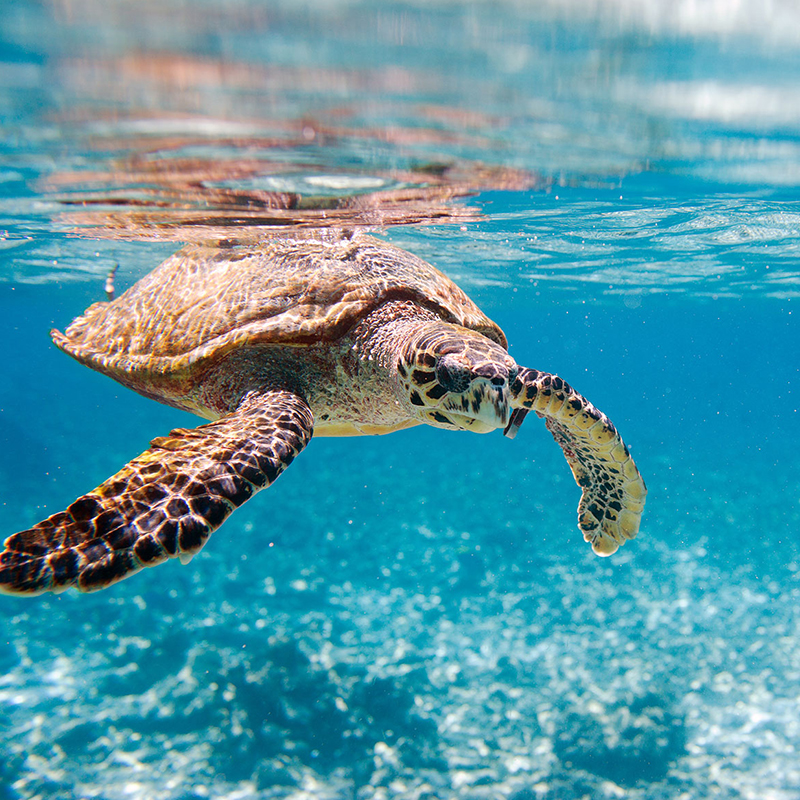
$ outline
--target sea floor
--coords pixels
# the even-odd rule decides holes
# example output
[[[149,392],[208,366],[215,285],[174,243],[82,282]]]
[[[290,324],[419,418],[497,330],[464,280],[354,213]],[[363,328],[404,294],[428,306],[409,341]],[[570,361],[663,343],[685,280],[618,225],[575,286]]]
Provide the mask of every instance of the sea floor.
[[[790,480],[751,485],[773,465],[767,455],[743,459],[737,475],[735,455],[693,464],[700,481],[680,463],[647,447],[651,501],[641,536],[610,559],[594,558],[573,523],[578,492],[556,447],[538,430],[516,440],[452,434],[445,452],[441,432],[421,430],[378,439],[315,441],[279,483],[253,500],[216,534],[190,565],[168,564],[140,574],[102,593],[25,599],[3,598],[0,695],[3,798],[121,798],[537,798],[799,798],[800,555],[770,520],[797,526],[800,507],[785,509]],[[758,516],[767,523],[759,542],[746,535]],[[342,474],[342,454],[352,468]]]

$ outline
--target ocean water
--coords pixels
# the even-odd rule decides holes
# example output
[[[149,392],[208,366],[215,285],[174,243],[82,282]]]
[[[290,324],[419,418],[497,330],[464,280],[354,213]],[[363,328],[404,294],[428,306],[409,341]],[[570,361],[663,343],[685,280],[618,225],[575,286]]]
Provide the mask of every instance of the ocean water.
[[[579,798],[799,800],[800,738],[800,324],[800,13],[793,2],[625,0],[479,2],[30,0],[14,3],[0,15],[0,326],[5,353],[0,378],[0,522],[5,535],[29,527],[103,481],[159,435],[200,421],[136,395],[57,352],[48,336],[104,295],[104,279],[114,266],[119,293],[189,240],[259,237],[286,226],[357,226],[422,256],[451,276],[506,332],[518,363],[559,374],[613,418],[650,488],[640,535],[609,559],[594,558],[575,525],[579,489],[542,423],[529,418],[515,440],[419,428],[384,437],[314,440],[279,481],[238,510],[189,565],[163,564],[98,593],[0,599],[0,798],[286,798],[575,800]]]

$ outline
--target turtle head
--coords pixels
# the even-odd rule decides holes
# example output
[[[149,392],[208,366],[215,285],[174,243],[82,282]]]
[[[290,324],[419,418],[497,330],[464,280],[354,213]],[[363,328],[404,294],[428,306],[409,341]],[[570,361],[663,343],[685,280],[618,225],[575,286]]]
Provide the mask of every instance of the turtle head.
[[[414,418],[436,427],[485,433],[508,425],[510,413],[510,386],[517,377],[518,367],[503,347],[480,333],[451,324],[438,322],[424,325],[402,349],[397,365],[401,398]]]

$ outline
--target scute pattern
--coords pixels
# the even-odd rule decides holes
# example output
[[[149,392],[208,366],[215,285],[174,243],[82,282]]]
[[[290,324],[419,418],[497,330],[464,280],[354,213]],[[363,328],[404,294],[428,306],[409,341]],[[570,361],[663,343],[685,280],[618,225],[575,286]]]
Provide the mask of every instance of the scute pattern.
[[[285,390],[262,393],[250,392],[233,414],[195,429],[178,429],[152,442],[151,447],[94,490],[75,501],[69,507],[34,526],[9,537],[0,556],[0,591],[19,594],[36,594],[46,591],[60,591],[72,585],[83,591],[99,590],[137,571],[175,556],[187,559],[200,550],[211,533],[239,506],[256,492],[270,485],[310,440],[313,428],[312,412],[303,399]]]
[[[406,299],[433,310],[439,318],[477,331],[506,347],[505,335],[452,281],[425,261],[387,243],[362,234],[331,231],[297,232],[271,237],[256,245],[186,245],[116,300],[94,304],[63,333],[52,331],[54,343],[79,361],[135,387],[155,375],[182,381],[181,391],[207,360],[217,358],[233,349],[251,343],[304,344],[336,341],[378,305],[393,299]]]
[[[577,483],[583,491],[578,510],[578,523],[584,538],[598,555],[611,555],[626,541],[635,537],[638,531],[647,491],[646,487],[626,446],[610,420],[561,378],[532,369],[522,368],[512,389],[512,407],[533,411],[544,419],[547,427],[563,451]]]

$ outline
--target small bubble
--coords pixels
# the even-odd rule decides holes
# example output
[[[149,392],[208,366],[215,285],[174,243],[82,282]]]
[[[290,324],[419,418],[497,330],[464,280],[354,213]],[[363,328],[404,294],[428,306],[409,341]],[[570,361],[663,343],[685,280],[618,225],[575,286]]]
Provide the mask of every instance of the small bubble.
[[[627,308],[631,309],[635,309],[640,307],[642,303],[642,299],[641,292],[636,292],[629,294],[625,295],[624,300],[624,304]]]

